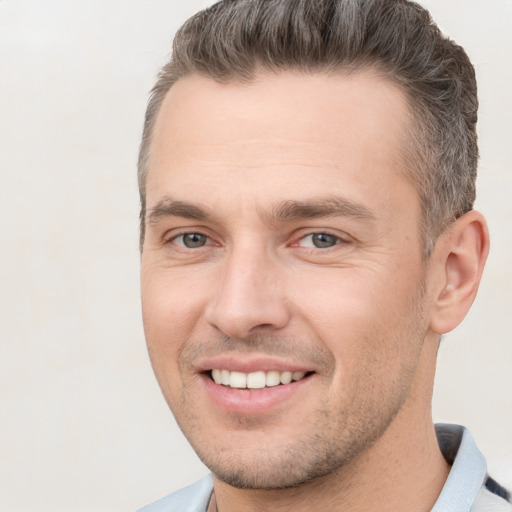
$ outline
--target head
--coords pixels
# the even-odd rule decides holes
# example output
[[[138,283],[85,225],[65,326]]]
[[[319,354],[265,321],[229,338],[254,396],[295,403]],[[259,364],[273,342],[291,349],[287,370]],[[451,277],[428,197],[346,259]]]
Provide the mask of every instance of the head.
[[[487,249],[485,225],[478,213],[471,210],[474,197],[476,100],[473,70],[463,51],[442,36],[421,7],[405,1],[233,0],[222,2],[191,19],[176,36],[172,60],[162,71],[148,107],[139,167],[142,207],[142,300],[145,331],[153,368],[164,394],[187,438],[216,476],[234,486],[250,488],[293,487],[343,471],[348,465],[374,462],[428,423],[438,338],[461,321],[475,295]]]
[[[193,17],[179,30],[174,40],[172,58],[162,69],[148,105],[139,157],[138,173],[141,204],[141,246],[144,238],[144,224],[146,208],[145,187],[154,124],[162,103],[169,89],[181,78],[195,74],[208,77],[221,83],[232,81],[251,81],[260,69],[276,73],[287,70],[296,70],[304,73],[333,72],[352,73],[365,68],[371,68],[399,87],[407,97],[411,122],[404,146],[404,155],[407,159],[406,175],[418,192],[422,211],[420,226],[424,256],[428,258],[439,234],[456,219],[472,209],[475,198],[478,152],[476,129],[478,102],[474,69],[464,50],[441,33],[426,10],[417,4],[406,0],[379,1],[333,0],[239,0],[218,3]]]

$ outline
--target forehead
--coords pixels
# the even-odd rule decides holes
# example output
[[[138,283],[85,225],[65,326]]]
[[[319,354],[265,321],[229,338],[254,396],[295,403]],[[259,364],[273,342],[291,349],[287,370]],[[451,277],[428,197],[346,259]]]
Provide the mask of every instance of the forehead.
[[[180,79],[169,91],[162,105],[155,124],[148,168],[147,191],[149,208],[173,187],[186,189],[201,184],[201,190],[215,191],[224,186],[238,188],[250,182],[255,195],[259,189],[262,201],[289,192],[319,195],[343,182],[342,177],[355,185],[353,193],[364,195],[373,194],[372,189],[386,187],[403,176],[405,140],[408,126],[408,107],[405,95],[398,87],[371,70],[348,74],[302,74],[297,72],[259,73],[251,83],[232,82],[220,84],[210,79],[194,75]],[[230,196],[237,192],[231,188]],[[277,199],[303,199],[298,197]]]

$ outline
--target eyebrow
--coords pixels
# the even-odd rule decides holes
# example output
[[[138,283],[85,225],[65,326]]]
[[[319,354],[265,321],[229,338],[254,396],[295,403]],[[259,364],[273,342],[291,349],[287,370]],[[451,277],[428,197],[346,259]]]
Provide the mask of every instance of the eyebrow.
[[[271,222],[280,221],[288,221],[306,219],[329,217],[347,217],[364,221],[370,221],[375,219],[375,214],[368,208],[360,203],[341,197],[336,196],[313,200],[302,201],[288,200],[283,202],[274,207],[270,216]]]
[[[375,219],[374,213],[364,205],[345,198],[336,196],[332,197],[304,201],[292,200],[286,200],[274,206],[270,213],[264,212],[263,216],[267,218],[270,223],[282,221],[289,221],[328,217],[349,217],[357,220],[370,221]],[[209,210],[191,203],[173,200],[169,197],[165,197],[157,203],[155,207],[148,210],[147,221],[150,225],[158,223],[159,219],[170,217],[179,217],[194,220],[212,220],[216,217]]]
[[[179,201],[175,201],[168,197],[165,197],[156,204],[156,206],[148,210],[147,220],[148,224],[156,224],[160,219],[170,217],[179,217],[194,220],[204,220],[213,218],[208,210],[187,202]]]

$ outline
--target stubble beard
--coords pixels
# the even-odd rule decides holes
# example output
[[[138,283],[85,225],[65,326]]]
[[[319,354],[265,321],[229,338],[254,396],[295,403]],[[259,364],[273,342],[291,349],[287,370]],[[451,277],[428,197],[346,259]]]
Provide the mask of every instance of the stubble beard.
[[[256,418],[240,417],[236,420],[245,434],[243,445],[234,445],[227,434],[225,445],[211,443],[207,429],[201,428],[195,413],[190,411],[183,418],[177,417],[180,427],[201,460],[218,479],[236,488],[243,489],[278,490],[294,488],[340,471],[359,455],[368,451],[385,432],[402,407],[407,395],[406,382],[412,381],[412,376],[405,376],[403,385],[395,389],[393,396],[374,395],[376,389],[359,389],[347,407],[332,411],[327,401],[310,414],[316,419],[313,423],[307,418],[297,418],[297,427],[301,432],[300,438],[277,444],[272,441],[272,429],[266,429],[269,443],[260,440],[249,447],[251,434],[260,427],[265,428],[264,422]],[[182,403],[192,403],[187,397],[185,392],[182,396]],[[300,423],[309,424],[306,430]]]
[[[331,367],[323,378],[326,392],[318,406],[309,416],[317,419],[311,422],[309,418],[297,417],[296,421],[301,434],[298,438],[276,444],[272,442],[272,428],[267,429],[263,419],[240,416],[236,419],[241,430],[245,433],[244,442],[236,447],[228,434],[224,436],[225,444],[213,444],[206,427],[192,406],[193,402],[185,385],[180,398],[180,407],[174,412],[180,427],[201,460],[217,478],[233,487],[242,489],[277,490],[295,488],[341,471],[360,455],[368,451],[381,438],[402,408],[412,386],[418,363],[418,358],[411,358],[401,365],[399,370],[387,387],[381,385],[387,369],[370,353],[376,341],[360,340],[369,345],[368,361],[372,361],[370,368],[359,367],[359,371],[351,377],[350,390],[346,390],[349,398],[337,407],[329,401],[328,392],[330,379],[334,373],[334,357],[326,350],[318,356],[326,368]],[[424,338],[423,286],[419,294],[411,302],[405,316],[409,315],[410,324],[395,342],[401,344],[414,343],[420,353]],[[254,350],[255,346],[270,354],[291,343],[273,336],[261,336],[252,343],[224,340],[241,352]],[[262,443],[260,434],[258,445],[251,444],[251,433],[261,428],[267,432],[268,443]],[[300,344],[292,342],[294,354],[300,351]],[[199,352],[211,344],[206,344],[202,349],[198,344],[193,350]],[[290,351],[289,345],[280,354]],[[301,423],[308,424],[307,428],[302,427]],[[303,356],[307,359],[312,353]]]
[[[203,462],[217,478],[231,486],[240,489],[276,490],[293,489],[334,474],[342,470],[359,454],[369,449],[387,428],[388,424],[381,423],[361,432],[357,432],[345,429],[342,433],[311,432],[307,438],[277,450],[264,450],[257,446],[257,453],[243,454],[234,449],[233,454],[220,457],[213,450],[205,450],[196,445],[196,452]]]

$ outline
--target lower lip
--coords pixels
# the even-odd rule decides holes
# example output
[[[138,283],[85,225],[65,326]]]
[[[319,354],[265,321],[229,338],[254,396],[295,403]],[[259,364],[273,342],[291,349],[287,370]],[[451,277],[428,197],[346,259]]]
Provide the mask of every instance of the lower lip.
[[[310,375],[298,381],[294,381],[289,384],[251,390],[249,389],[235,389],[225,386],[216,384],[208,375],[202,374],[202,379],[205,385],[207,393],[216,406],[225,411],[231,413],[250,415],[254,415],[263,414],[294,398],[312,379],[315,375]]]

